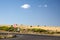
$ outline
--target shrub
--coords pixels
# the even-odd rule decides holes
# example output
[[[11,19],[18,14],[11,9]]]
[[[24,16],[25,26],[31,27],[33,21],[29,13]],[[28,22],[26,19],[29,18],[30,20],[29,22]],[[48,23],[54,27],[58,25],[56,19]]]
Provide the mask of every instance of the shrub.
[[[47,30],[41,29],[33,28],[32,31],[35,32],[47,32]]]
[[[27,31],[31,31],[31,29],[27,29]]]
[[[8,31],[9,27],[5,26],[1,26],[3,27],[0,27],[0,30],[3,30]]]
[[[58,34],[60,34],[60,32],[55,32]]]

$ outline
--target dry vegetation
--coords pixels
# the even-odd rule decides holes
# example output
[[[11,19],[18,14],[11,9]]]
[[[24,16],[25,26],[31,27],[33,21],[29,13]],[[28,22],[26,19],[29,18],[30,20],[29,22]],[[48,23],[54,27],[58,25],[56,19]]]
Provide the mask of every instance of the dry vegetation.
[[[31,34],[35,33],[42,34],[40,33],[47,34],[60,34],[60,27],[50,26],[29,26],[23,25],[19,25],[18,24],[16,29],[15,27],[14,29],[13,25],[9,26],[11,25],[7,26],[6,25],[2,27],[1,25],[0,28],[2,30],[14,32],[17,32],[17,30],[18,27],[20,30],[21,31],[18,31],[18,32],[23,33],[25,34],[26,32],[26,34],[31,33],[29,34],[33,33]]]
[[[31,26],[33,27],[29,26],[18,26],[21,28],[25,29],[29,29],[38,28],[46,30],[58,31],[60,32],[60,25],[59,27],[57,26],[45,26],[47,27],[43,26]]]

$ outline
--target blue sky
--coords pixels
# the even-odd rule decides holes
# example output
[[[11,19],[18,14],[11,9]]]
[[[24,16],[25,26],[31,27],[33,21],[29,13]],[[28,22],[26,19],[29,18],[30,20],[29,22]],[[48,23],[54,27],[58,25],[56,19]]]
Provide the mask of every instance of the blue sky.
[[[31,25],[47,25],[56,26],[60,26],[60,0],[0,0],[0,24],[18,24]]]

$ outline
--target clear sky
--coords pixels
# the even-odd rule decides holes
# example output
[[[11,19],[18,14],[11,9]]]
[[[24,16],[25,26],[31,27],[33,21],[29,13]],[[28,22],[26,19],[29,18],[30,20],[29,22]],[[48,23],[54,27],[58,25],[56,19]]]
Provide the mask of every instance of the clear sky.
[[[14,23],[18,24],[31,25],[47,25],[56,26],[60,26],[60,0],[0,0],[0,24],[16,24]]]

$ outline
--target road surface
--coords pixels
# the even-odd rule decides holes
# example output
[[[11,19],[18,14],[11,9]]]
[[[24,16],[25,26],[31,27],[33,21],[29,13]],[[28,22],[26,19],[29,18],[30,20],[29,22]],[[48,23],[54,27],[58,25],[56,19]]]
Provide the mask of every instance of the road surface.
[[[25,34],[20,34],[15,36],[18,36],[14,38],[10,38],[0,39],[1,40],[60,40],[60,36],[53,36],[41,35],[37,35]]]

